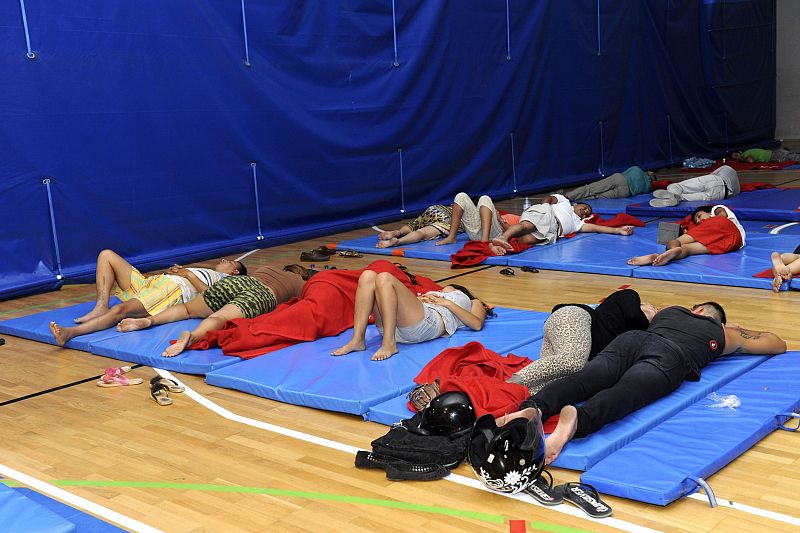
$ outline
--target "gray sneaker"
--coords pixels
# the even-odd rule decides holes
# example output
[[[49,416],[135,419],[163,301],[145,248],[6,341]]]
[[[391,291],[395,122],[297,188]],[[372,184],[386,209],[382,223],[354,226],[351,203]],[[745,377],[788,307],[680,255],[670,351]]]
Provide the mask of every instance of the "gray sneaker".
[[[680,202],[673,196],[670,198],[655,198],[649,201],[649,205],[653,207],[659,207],[657,208],[666,207],[671,207],[676,205]]]
[[[653,196],[656,198],[663,198],[661,199],[670,198],[676,198],[677,200],[677,195],[674,194],[665,189],[658,189],[653,191]]]

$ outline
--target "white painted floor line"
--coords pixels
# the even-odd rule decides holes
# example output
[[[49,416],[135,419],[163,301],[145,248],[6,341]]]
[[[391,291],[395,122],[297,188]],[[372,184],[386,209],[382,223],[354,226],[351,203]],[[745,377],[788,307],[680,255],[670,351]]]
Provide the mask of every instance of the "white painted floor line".
[[[779,234],[781,230],[785,229],[785,228],[793,226],[798,224],[798,222],[792,222],[790,223],[784,224],[775,228],[774,228],[768,233],[773,234]]]
[[[212,411],[229,420],[309,442],[347,453],[353,457],[360,448],[347,445],[338,442],[238,415],[206,398],[179,380],[169,372],[161,369],[155,369],[157,373],[163,377],[177,381],[186,388],[184,394]],[[556,506],[545,507],[551,510],[582,519],[596,522],[625,531],[633,533],[657,533],[657,530],[613,518],[593,519],[581,511],[567,504]],[[492,492],[477,480],[456,474],[451,474],[443,480],[518,500],[520,502],[546,508],[530,497],[522,495],[510,495]]]
[[[17,481],[41,493],[59,500],[73,507],[93,514],[103,519],[135,532],[148,533],[161,533],[162,530],[157,529],[136,520],[69,492],[4,465],[0,464],[0,472],[3,476]]]
[[[245,258],[254,253],[260,250],[259,248],[255,249],[254,249],[240,256],[235,259],[236,261],[240,261]]]
[[[758,516],[786,523],[791,525],[800,526],[800,518],[755,507],[723,499],[717,497],[716,500],[719,507],[726,507]],[[702,501],[708,504],[708,499],[705,494],[695,493],[688,496],[690,498]]]

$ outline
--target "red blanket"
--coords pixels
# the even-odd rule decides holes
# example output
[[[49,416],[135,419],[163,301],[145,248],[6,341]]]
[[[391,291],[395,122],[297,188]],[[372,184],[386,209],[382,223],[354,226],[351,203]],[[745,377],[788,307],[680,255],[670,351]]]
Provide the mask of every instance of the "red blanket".
[[[740,190],[742,193],[746,192],[750,192],[756,190],[774,188],[776,187],[772,184],[764,182],[752,182],[750,183],[740,184]]]
[[[461,250],[451,255],[451,268],[453,269],[470,267],[482,263],[485,259],[494,255],[489,248],[489,243],[480,241],[468,241]],[[514,238],[509,240],[509,244],[514,248],[513,252],[508,252],[508,254],[514,254],[525,250],[531,247],[531,245],[520,243],[518,239]]]
[[[461,391],[469,396],[478,417],[489,413],[497,417],[517,410],[520,403],[529,397],[528,389],[523,385],[505,382],[511,375],[529,364],[530,359],[512,354],[504,357],[476,342],[471,342],[463,346],[446,349],[429,362],[414,380],[417,384],[428,383],[440,379],[440,392]],[[410,403],[409,408],[414,410]]]
[[[583,222],[601,226],[614,227],[620,227],[628,225],[638,227],[645,227],[645,223],[638,218],[624,213],[618,213],[613,218],[606,220],[602,218],[597,214],[593,214]]]
[[[409,276],[395,265],[385,260],[378,260],[361,270],[330,270],[320,272],[305,283],[301,296],[278,306],[273,312],[251,319],[237,319],[227,322],[222,330],[210,331],[204,339],[192,345],[190,349],[206,349],[219,345],[224,354],[250,358],[262,355],[304,341],[312,341],[322,337],[336,335],[353,326],[354,303],[358,280],[362,272],[367,269],[379,272],[389,272],[415,293],[422,293],[442,288],[427,277],[415,276],[413,284]]]

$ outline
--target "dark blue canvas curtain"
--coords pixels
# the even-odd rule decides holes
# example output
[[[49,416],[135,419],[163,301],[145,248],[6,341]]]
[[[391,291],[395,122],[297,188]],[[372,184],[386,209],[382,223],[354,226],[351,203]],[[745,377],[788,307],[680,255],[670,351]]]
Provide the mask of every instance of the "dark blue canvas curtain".
[[[774,0],[711,1],[513,0],[341,0],[337,1],[101,0],[9,0],[0,5],[0,213],[0,298],[48,288],[92,274],[97,251],[111,247],[146,269],[388,220],[449,199],[458,191],[504,196],[585,181],[634,164],[652,167],[678,162],[688,155],[710,155],[772,139],[775,121]]]

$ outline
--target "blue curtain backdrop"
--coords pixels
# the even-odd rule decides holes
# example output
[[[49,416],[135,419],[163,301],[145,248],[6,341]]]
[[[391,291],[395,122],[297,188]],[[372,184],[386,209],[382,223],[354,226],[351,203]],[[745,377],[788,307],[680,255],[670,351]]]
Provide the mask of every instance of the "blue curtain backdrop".
[[[539,0],[343,0],[333,1],[269,0],[124,0],[9,0],[0,5],[0,242],[0,298],[56,287],[62,282],[91,276],[97,251],[110,247],[147,269],[389,220],[450,199],[459,190],[501,196],[570,185],[637,164],[650,168],[772,140],[775,123],[775,0]]]

